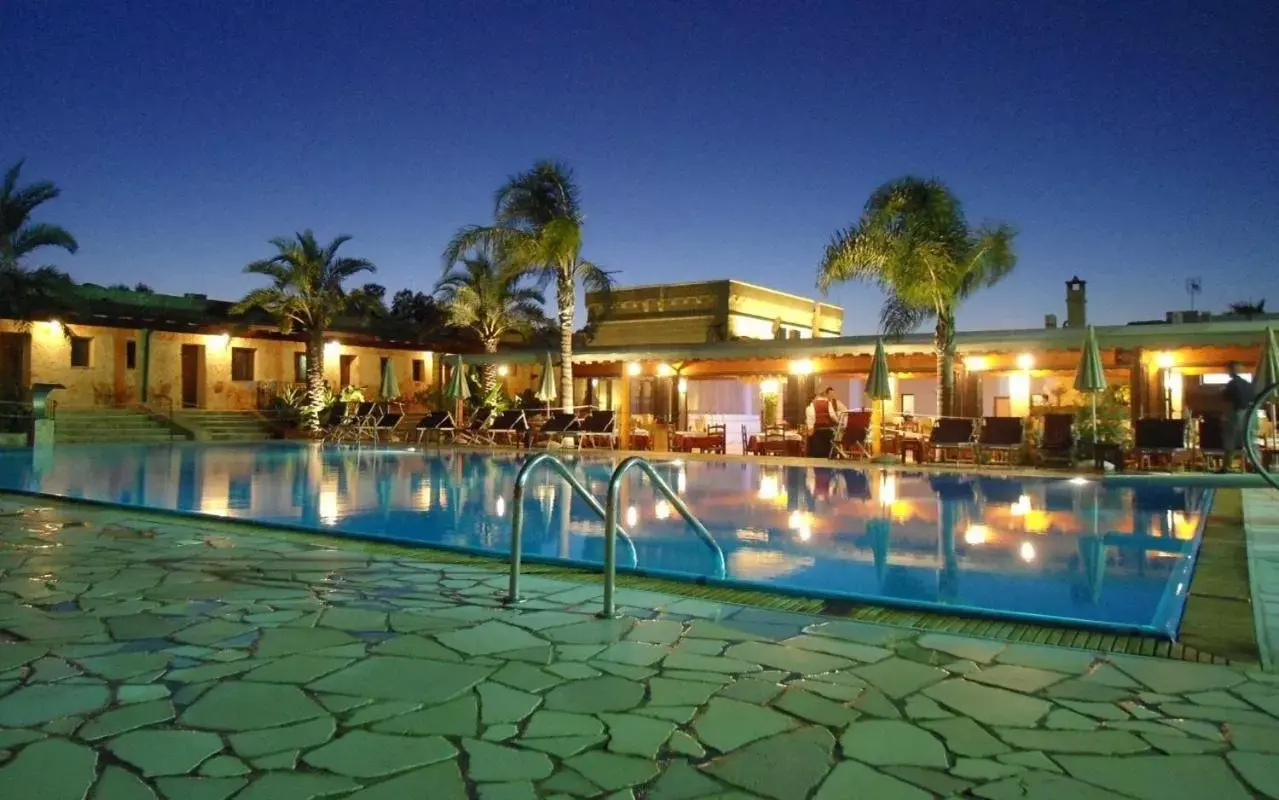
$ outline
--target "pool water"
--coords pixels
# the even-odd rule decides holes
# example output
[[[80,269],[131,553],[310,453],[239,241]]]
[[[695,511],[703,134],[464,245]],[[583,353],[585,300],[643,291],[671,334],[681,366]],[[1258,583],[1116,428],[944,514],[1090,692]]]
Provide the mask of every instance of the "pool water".
[[[655,460],[654,465],[709,530],[725,556],[726,574],[718,575],[716,556],[637,471],[625,478],[620,495],[621,520],[633,543],[638,569],[653,574],[726,581],[808,596],[1175,636],[1183,610],[1210,492],[1194,486],[1123,486],[1079,478],[775,466],[746,461]],[[523,455],[470,451],[329,447],[300,443],[237,444],[70,445],[48,450],[0,450],[0,488],[311,529],[325,532],[501,554],[509,553],[512,489]],[[603,560],[602,520],[548,469],[533,474],[525,494],[523,552],[530,558],[596,564]],[[602,503],[615,459],[605,456],[565,457],[581,481]],[[619,542],[619,564],[630,565],[631,550]]]

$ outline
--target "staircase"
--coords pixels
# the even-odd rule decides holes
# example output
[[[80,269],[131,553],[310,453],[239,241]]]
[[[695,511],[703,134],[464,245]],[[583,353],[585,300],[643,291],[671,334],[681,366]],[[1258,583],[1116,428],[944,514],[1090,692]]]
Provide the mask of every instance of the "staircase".
[[[214,441],[231,442],[260,441],[275,438],[277,433],[273,423],[255,411],[249,411],[185,409],[174,413],[174,420],[182,428],[191,432],[193,438],[198,441]]]
[[[55,444],[92,443],[155,443],[186,440],[186,436],[172,429],[163,421],[140,409],[116,409],[105,408],[80,410],[70,409],[58,409],[56,413]]]

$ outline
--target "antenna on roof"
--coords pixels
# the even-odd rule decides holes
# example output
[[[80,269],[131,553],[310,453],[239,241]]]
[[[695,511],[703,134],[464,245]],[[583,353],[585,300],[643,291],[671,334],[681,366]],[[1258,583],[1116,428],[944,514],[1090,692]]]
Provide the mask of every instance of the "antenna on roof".
[[[1192,277],[1185,280],[1185,289],[1189,297],[1191,311],[1195,311],[1195,297],[1202,292],[1202,279],[1199,277]]]

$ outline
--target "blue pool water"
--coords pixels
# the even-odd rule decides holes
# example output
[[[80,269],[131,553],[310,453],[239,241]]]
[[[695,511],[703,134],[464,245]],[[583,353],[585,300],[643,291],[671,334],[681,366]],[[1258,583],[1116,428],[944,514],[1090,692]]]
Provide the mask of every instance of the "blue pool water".
[[[728,581],[823,597],[1174,635],[1180,620],[1197,550],[1207,491],[1193,487],[1135,487],[1080,479],[786,467],[739,461],[654,460],[656,467],[710,531],[725,555]],[[48,451],[0,450],[0,488],[300,527],[320,531],[508,554],[512,489],[523,456],[500,453],[321,447],[307,444],[272,443],[240,445],[70,445]],[[621,487],[621,518],[634,543],[638,569],[690,578],[719,578],[713,553],[638,473],[632,472]],[[602,562],[602,521],[549,470],[535,473],[526,491],[524,552],[529,557],[589,563]],[[567,459],[582,481],[602,502],[614,459],[597,456]],[[619,543],[619,562],[628,565],[631,551]]]

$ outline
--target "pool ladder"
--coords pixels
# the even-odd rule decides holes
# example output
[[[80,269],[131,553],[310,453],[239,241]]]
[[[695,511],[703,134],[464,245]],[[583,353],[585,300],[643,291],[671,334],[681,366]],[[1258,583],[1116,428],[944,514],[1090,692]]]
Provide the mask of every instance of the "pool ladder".
[[[606,618],[615,617],[616,541],[619,534],[629,547],[632,568],[638,567],[638,557],[634,542],[618,522],[621,479],[632,469],[638,469],[647,476],[656,488],[711,550],[714,557],[717,577],[723,578],[726,572],[726,563],[722,549],[674,490],[657,473],[651,463],[640,457],[630,457],[621,462],[610,477],[606,504],[602,507],[562,460],[544,451],[527,459],[516,476],[512,499],[510,573],[507,603],[520,603],[520,576],[522,553],[524,492],[529,477],[538,466],[545,464],[561,475],[569,484],[573,492],[604,520],[604,579],[603,608],[599,616]]]
[[[1253,401],[1248,410],[1243,438],[1243,445],[1244,456],[1256,472],[1272,487],[1279,490],[1279,481],[1264,467],[1264,460],[1256,453],[1255,434],[1259,414],[1266,404],[1279,390],[1279,382],[1273,382],[1256,394]]]

